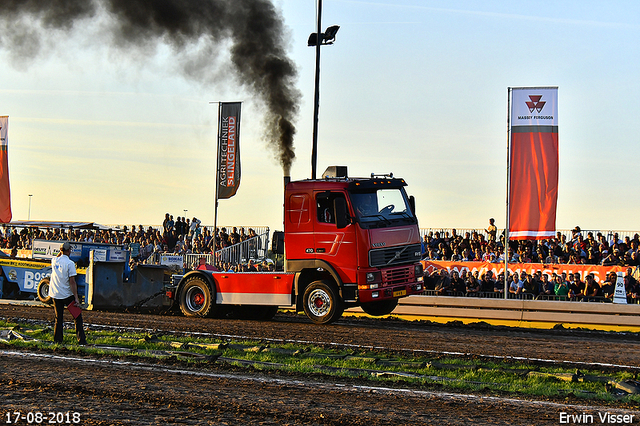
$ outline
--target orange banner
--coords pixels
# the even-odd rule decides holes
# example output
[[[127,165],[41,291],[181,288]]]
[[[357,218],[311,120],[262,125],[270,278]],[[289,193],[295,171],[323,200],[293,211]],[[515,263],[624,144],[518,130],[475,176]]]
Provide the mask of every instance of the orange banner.
[[[33,253],[31,249],[18,249],[17,252],[16,257],[19,258],[31,259],[32,257],[32,253]],[[0,249],[0,250],[8,256],[11,256],[12,250],[13,249]]]
[[[508,264],[509,273],[519,273],[523,272],[530,273],[540,271],[547,274],[552,275],[553,273],[560,274],[564,272],[569,273],[579,273],[583,281],[587,274],[593,273],[594,277],[597,282],[605,281],[606,277],[609,272],[626,272],[628,267],[616,266],[585,265],[571,264],[545,264],[524,263]],[[478,271],[480,276],[487,271],[492,271],[494,276],[504,272],[504,263],[476,262],[459,262],[422,260],[425,271],[431,273],[437,270],[446,269],[450,272],[455,271],[459,272],[466,270],[473,272]],[[634,276],[636,275],[635,270],[638,268],[634,268]]]
[[[528,132],[517,132],[512,133],[509,206],[509,231],[510,239],[541,239],[552,238],[555,234],[557,197],[558,193],[558,133]]]
[[[2,116],[0,119],[0,223],[9,223],[12,218],[11,202],[9,176],[8,163],[8,116]]]
[[[553,88],[513,88],[512,93],[512,103],[509,156],[509,190],[508,199],[509,237],[513,240],[552,238],[555,234],[559,166],[558,147],[557,87]]]

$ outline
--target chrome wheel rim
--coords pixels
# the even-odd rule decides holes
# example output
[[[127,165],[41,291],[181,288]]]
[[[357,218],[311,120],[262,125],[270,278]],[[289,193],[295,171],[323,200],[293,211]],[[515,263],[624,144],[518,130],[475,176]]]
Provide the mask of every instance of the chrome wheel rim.
[[[321,289],[314,289],[310,294],[308,300],[308,307],[310,311],[313,315],[317,317],[321,317],[327,315],[331,308],[331,299],[329,295],[325,290]]]
[[[187,306],[189,310],[193,312],[197,312],[201,310],[204,305],[206,300],[206,296],[200,288],[196,287],[191,287],[187,292],[185,296]]]
[[[44,283],[40,286],[40,297],[46,299],[49,295],[49,285],[50,284]]]

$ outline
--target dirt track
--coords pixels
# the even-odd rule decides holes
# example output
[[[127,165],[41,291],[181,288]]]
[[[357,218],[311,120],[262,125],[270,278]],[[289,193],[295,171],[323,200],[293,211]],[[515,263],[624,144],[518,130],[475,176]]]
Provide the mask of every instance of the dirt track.
[[[440,425],[495,424],[516,425],[560,424],[560,412],[594,413],[596,423],[600,425],[597,412],[614,411],[610,408],[571,406],[585,403],[579,400],[541,402],[521,401],[496,395],[459,395],[397,385],[398,389],[371,389],[371,383],[315,376],[296,377],[231,367],[216,363],[192,372],[186,364],[174,361],[140,365],[138,360],[105,360],[98,364],[73,352],[60,352],[30,355],[0,354],[0,379],[3,423],[8,411],[80,412],[81,424],[213,424],[368,425],[436,424]],[[85,322],[89,324],[105,324],[166,330],[176,330],[356,345],[370,345],[396,349],[445,351],[492,355],[505,355],[585,362],[601,362],[640,367],[640,342],[636,335],[527,331],[489,328],[449,327],[365,319],[344,319],[331,326],[323,327],[313,325],[303,318],[280,314],[271,322],[183,318],[179,316],[130,315],[119,313],[84,312]],[[50,309],[0,305],[0,318],[51,319]]]

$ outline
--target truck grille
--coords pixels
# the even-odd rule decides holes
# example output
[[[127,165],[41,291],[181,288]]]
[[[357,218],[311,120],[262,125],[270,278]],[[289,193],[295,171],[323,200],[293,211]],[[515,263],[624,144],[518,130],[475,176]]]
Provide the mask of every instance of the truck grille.
[[[400,246],[380,249],[370,250],[369,253],[369,265],[372,267],[381,267],[409,263],[413,263],[419,261],[421,258],[421,244],[413,244],[415,245]]]
[[[414,266],[407,266],[409,267],[404,267],[382,270],[382,278],[383,286],[387,286],[399,284],[407,284],[411,276],[411,272]]]

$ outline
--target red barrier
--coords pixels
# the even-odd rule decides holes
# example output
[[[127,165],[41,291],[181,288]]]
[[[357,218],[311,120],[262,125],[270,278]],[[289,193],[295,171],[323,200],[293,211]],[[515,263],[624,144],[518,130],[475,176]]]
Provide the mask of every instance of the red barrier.
[[[32,250],[30,249],[19,249],[16,256],[19,258],[23,258],[30,259],[32,258]],[[12,249],[0,249],[3,252],[9,256],[11,255]]]
[[[608,272],[621,272],[625,273],[628,267],[618,266],[585,265],[573,264],[545,264],[523,263],[508,264],[508,269],[510,273],[520,273],[524,271],[529,274],[539,271],[551,275],[554,273],[559,274],[563,272],[570,273],[579,273],[583,282],[587,274],[593,273],[596,281],[604,281]],[[480,276],[489,270],[493,272],[494,277],[504,272],[504,263],[476,262],[460,262],[423,260],[422,263],[425,270],[431,273],[437,270],[446,269],[450,272],[455,271],[459,272],[466,270],[473,272],[478,271]],[[635,273],[637,268],[633,268]]]

